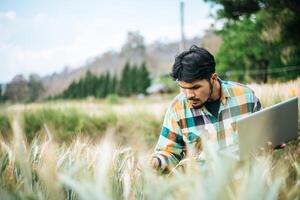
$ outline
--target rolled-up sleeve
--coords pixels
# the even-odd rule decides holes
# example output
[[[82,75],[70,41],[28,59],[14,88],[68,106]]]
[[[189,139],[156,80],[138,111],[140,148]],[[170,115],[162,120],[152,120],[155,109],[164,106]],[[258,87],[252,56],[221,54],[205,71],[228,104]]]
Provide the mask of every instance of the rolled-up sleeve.
[[[152,156],[160,159],[160,167],[162,170],[169,169],[173,166],[173,167],[177,165],[180,160],[184,157],[186,149],[185,146],[185,142],[183,141],[182,132],[178,122],[179,121],[176,116],[174,112],[170,109],[168,109],[165,116],[163,125],[157,144],[155,148],[155,152]]]

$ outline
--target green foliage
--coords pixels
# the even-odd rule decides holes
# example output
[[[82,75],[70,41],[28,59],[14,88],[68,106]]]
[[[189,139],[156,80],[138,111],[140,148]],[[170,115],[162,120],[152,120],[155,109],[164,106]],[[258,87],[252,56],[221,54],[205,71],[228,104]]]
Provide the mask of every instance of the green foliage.
[[[170,92],[180,92],[179,89],[179,88],[176,82],[171,78],[169,74],[164,74],[166,75],[162,75],[157,77],[153,80],[153,83],[160,84],[160,83],[165,85]]]
[[[42,83],[39,79],[37,75],[31,74],[29,78],[28,85],[29,97],[29,101],[32,102],[36,101],[44,90]]]
[[[131,79],[130,66],[129,62],[126,62],[126,63],[122,71],[122,73],[119,87],[118,94],[120,94],[122,96],[129,96],[131,93]]]
[[[6,143],[1,142],[0,155],[0,199],[68,199],[72,200],[79,199],[183,199],[273,199],[299,199],[299,181],[300,175],[299,154],[294,154],[297,144],[290,151],[280,150],[282,154],[274,160],[271,153],[255,156],[255,159],[239,162],[216,152],[208,142],[204,142],[204,150],[207,159],[205,163],[199,163],[194,157],[188,157],[167,176],[158,176],[149,166],[147,160],[149,155],[137,147],[116,149],[112,140],[106,139],[100,143],[93,143],[78,139],[69,145],[58,145],[52,141],[42,141],[35,138],[29,146],[24,139],[16,138]]]
[[[244,18],[244,19],[227,25],[219,32],[222,36],[223,40],[223,44],[220,49],[216,57],[217,63],[217,69],[221,74],[233,69],[245,72],[233,77],[239,81],[252,79],[256,79],[256,81],[261,81],[266,82],[266,73],[263,73],[267,70],[270,54],[273,48],[267,43],[262,40],[258,31],[257,31],[261,25],[251,18]],[[262,73],[260,75],[254,74],[254,75],[247,73],[250,70],[257,70]]]
[[[31,74],[30,73],[29,80],[26,80],[22,75],[18,75],[14,77],[12,81],[6,85],[5,93],[3,94],[2,90],[2,86],[0,84],[0,102],[6,101],[17,102],[33,102],[37,100],[41,95],[44,90],[43,85],[41,81],[38,76],[39,75]]]
[[[28,112],[24,113],[24,127],[26,135],[26,136],[30,142],[36,134],[40,131],[43,126],[44,121],[44,117],[43,117],[42,113],[38,112],[38,113],[31,112]]]
[[[70,85],[67,90],[64,91],[62,95],[63,98],[84,98],[90,96],[96,96],[97,85],[98,77],[94,75],[89,71],[88,70],[85,76],[85,77],[76,82],[77,81],[73,81]]]
[[[70,142],[76,135],[87,136],[93,138],[102,137],[103,133],[110,127],[114,128],[118,133],[116,142],[120,144],[124,144],[130,141],[141,141],[141,144],[145,143],[150,146],[154,144],[160,131],[162,119],[156,117],[151,114],[143,112],[137,112],[126,115],[117,115],[109,111],[100,116],[90,116],[76,109],[66,109],[62,110],[50,109],[38,109],[36,110],[26,111],[23,115],[23,125],[27,140],[32,142],[33,138],[45,133],[45,125],[51,131],[55,140],[61,142]],[[6,116],[0,116],[1,133],[8,133],[11,131],[10,124]]]
[[[127,62],[124,67],[123,69],[119,87],[118,94],[122,96],[129,96],[133,94],[146,93],[146,89],[150,86],[151,82],[147,68],[145,63],[142,63],[139,67],[134,65],[130,66],[129,62]]]
[[[11,132],[11,128],[10,123],[8,116],[0,114],[0,134],[5,138],[7,138],[8,137],[10,132]]]
[[[6,85],[6,87],[4,95],[5,100],[8,100],[12,102],[24,102],[28,101],[29,96],[28,89],[28,81],[21,75],[16,75],[11,82]]]
[[[117,104],[119,102],[119,98],[117,94],[109,94],[106,98],[107,102],[110,104]]]
[[[300,22],[300,17],[299,13],[300,7],[300,2],[291,0],[285,1],[257,0],[247,0],[243,1],[235,0],[206,0],[220,5],[218,12],[218,17],[226,19],[224,28],[220,31],[223,41],[221,48],[217,56],[218,70],[223,73],[226,72],[229,78],[241,81],[244,80],[248,81],[253,80],[261,82],[267,82],[268,78],[273,79],[287,80],[296,78],[299,74],[299,68],[288,69],[284,67],[292,67],[300,65],[300,34],[299,30]]]
[[[78,81],[73,81],[67,89],[63,93],[59,98],[74,99],[85,98],[89,96],[93,96],[99,98],[104,98],[111,94],[117,94],[121,96],[129,96],[133,94],[144,93],[146,92],[146,88],[150,86],[150,82],[149,73],[144,62],[140,67],[136,66],[130,66],[129,62],[127,62],[124,67],[119,82],[116,75],[112,75],[108,72],[99,76],[93,74],[89,71],[87,71],[86,75]]]
[[[154,116],[150,114],[141,112],[136,112],[134,113],[129,114],[131,115],[124,116],[120,116],[118,121],[115,127],[116,131],[118,134],[118,140],[117,140],[120,144],[124,144],[132,142],[136,143],[136,141],[140,141],[140,145],[145,143],[150,146],[154,146],[153,145],[156,141],[161,128],[161,121],[164,119],[158,119]]]
[[[250,0],[206,0],[204,1],[211,2],[212,2],[216,4],[220,4],[223,6],[221,10],[220,8],[218,11],[218,16],[222,18],[225,18],[237,20],[242,16],[249,16],[253,13],[257,12],[260,8],[260,3],[265,2],[264,1]]]
[[[54,138],[60,141],[68,141],[76,135],[83,134],[93,136],[101,136],[109,126],[113,126],[116,122],[116,117],[113,113],[108,113],[101,117],[90,117],[86,114],[82,113],[75,109],[64,110],[44,109],[43,110],[29,111],[24,113],[24,122],[23,122],[26,135],[29,141],[30,141],[37,135],[41,132],[45,124],[54,130]]]
[[[138,93],[145,93],[146,89],[151,85],[151,80],[149,76],[149,73],[146,66],[145,62],[143,62],[140,68],[140,70],[138,76],[136,77],[137,81],[138,89],[137,88]]]
[[[36,128],[30,128],[38,133],[43,131],[43,124],[47,124],[54,138],[60,138],[61,131],[71,131],[73,136],[65,137],[61,141],[51,140],[45,140],[36,134],[29,145],[18,129],[14,129],[11,140],[0,140],[0,199],[111,199],[277,199],[299,199],[300,163],[299,155],[300,139],[292,141],[286,148],[261,155],[254,155],[255,157],[246,161],[239,162],[216,152],[209,142],[203,141],[203,147],[207,160],[201,163],[192,157],[188,157],[181,161],[179,165],[166,176],[158,176],[148,165],[150,155],[159,136],[162,120],[162,116],[157,117],[151,110],[136,112],[124,112],[128,105],[116,104],[118,112],[114,113],[104,110],[100,116],[92,116],[79,112],[79,108],[58,110],[50,109],[39,109],[39,106],[48,108],[50,104],[40,105],[32,104],[27,107],[24,114],[29,113],[28,124],[35,115]],[[299,79],[297,83],[289,83],[281,87],[273,88],[261,86],[264,99],[268,99],[269,103],[264,105],[271,105],[280,100],[288,98],[288,89],[292,88],[299,89]],[[112,137],[111,141],[101,137],[100,143],[95,137],[102,136],[104,129]],[[97,106],[91,106],[93,110],[85,109],[84,113],[92,113]],[[15,118],[16,109],[6,109],[12,113]],[[150,98],[149,103],[138,107],[146,107],[154,101]],[[69,104],[70,102],[62,101],[59,106]],[[100,108],[112,106],[107,104],[103,106],[101,101]],[[80,137],[72,137],[77,133],[81,133]],[[86,136],[92,134],[93,138],[81,137]],[[7,124],[8,118],[4,116],[6,122],[1,124]],[[121,147],[115,149],[117,142]],[[79,106],[76,101],[74,107]],[[68,126],[64,130],[61,126]],[[119,109],[123,105],[125,109]]]
[[[0,103],[4,101],[4,97],[2,93],[2,84],[0,84]]]

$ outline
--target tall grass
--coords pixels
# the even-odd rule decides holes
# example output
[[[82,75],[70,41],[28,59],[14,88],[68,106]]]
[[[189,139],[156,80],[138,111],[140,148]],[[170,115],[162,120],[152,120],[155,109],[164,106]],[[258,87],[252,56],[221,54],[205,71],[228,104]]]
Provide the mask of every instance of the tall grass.
[[[37,134],[41,131],[44,125],[47,125],[50,129],[55,130],[56,134],[54,135],[56,140],[63,141],[68,141],[77,135],[83,133],[87,135],[97,136],[101,136],[105,131],[108,126],[114,126],[116,122],[116,117],[113,113],[108,113],[101,117],[91,117],[77,109],[54,110],[54,109],[40,109],[24,112],[23,120],[26,136],[30,140]]]
[[[300,177],[299,154],[292,153],[300,149],[299,143],[288,151],[284,150],[279,158],[274,159],[271,153],[266,153],[255,157],[251,160],[244,162],[239,162],[228,157],[222,156],[215,152],[209,143],[204,142],[204,150],[207,156],[206,165],[200,165],[194,157],[189,157],[184,160],[169,174],[160,176],[150,169],[147,159],[148,154],[135,148],[118,148],[114,143],[114,129],[109,129],[104,140],[98,143],[83,139],[77,138],[70,145],[64,146],[58,145],[49,137],[39,138],[35,137],[29,146],[26,141],[19,123],[15,120],[13,126],[14,138],[9,142],[1,141],[0,163],[0,183],[1,187],[0,194],[0,199],[135,199],[257,199],[298,199],[300,192]],[[183,170],[180,166],[185,166]]]
[[[0,115],[0,133],[4,138],[8,138],[11,133],[11,127],[10,123],[9,118],[7,115],[1,114]]]
[[[241,162],[222,156],[215,152],[208,142],[204,142],[204,149],[207,159],[205,165],[192,157],[188,157],[180,162],[178,166],[168,174],[162,175],[158,174],[151,169],[148,163],[149,156],[156,141],[161,127],[163,112],[170,101],[170,96],[163,99],[159,97],[152,97],[142,102],[134,99],[120,99],[116,101],[100,102],[96,101],[88,102],[75,101],[44,103],[46,104],[13,105],[5,110],[0,117],[0,199],[169,199],[300,199],[300,139],[294,141],[284,149],[258,155],[247,161]],[[299,96],[300,78],[297,81],[276,85],[249,85],[260,98],[264,107],[268,106],[292,96]]]
[[[61,143],[64,142],[69,143],[78,136],[83,137],[88,137],[96,140],[100,139],[109,128],[114,128],[119,136],[115,138],[117,144],[134,145],[138,143],[143,144],[145,143],[147,148],[154,145],[153,144],[157,138],[158,132],[159,134],[162,117],[158,117],[154,114],[152,114],[142,111],[138,111],[126,114],[122,112],[121,114],[115,113],[109,110],[100,116],[94,115],[90,116],[86,112],[82,111],[77,108],[58,109],[52,108],[39,108],[35,109],[28,109],[30,110],[16,112],[5,115],[0,115],[0,131],[5,138],[7,135],[11,134],[10,121],[16,113],[20,113],[20,120],[22,124],[26,138],[29,142],[33,140],[33,138],[48,132],[51,130],[53,139]]]
[[[291,81],[284,83],[263,84],[258,84],[252,83],[254,84],[249,84],[249,87],[253,89],[261,101],[264,107],[266,107],[274,104],[292,97],[297,96],[300,98],[300,78],[296,79],[298,80]]]

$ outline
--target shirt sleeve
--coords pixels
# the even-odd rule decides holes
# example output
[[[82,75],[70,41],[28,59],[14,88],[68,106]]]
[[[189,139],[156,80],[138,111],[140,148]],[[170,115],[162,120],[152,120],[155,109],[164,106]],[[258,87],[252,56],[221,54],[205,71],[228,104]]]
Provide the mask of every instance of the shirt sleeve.
[[[173,167],[177,165],[182,158],[184,157],[186,150],[185,145],[186,147],[184,140],[183,142],[182,132],[177,119],[175,113],[169,108],[166,113],[164,120],[163,125],[157,144],[155,148],[155,153],[152,155],[160,160],[160,166],[161,170],[169,170]]]

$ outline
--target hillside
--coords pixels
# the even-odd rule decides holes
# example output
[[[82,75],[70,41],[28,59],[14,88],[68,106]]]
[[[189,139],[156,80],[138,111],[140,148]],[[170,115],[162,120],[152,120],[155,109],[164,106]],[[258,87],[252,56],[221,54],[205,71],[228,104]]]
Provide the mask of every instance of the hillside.
[[[51,96],[59,94],[66,89],[73,80],[77,80],[85,74],[88,69],[93,73],[98,74],[108,71],[119,74],[126,62],[129,61],[134,64],[139,64],[144,61],[146,62],[148,69],[153,76],[156,76],[162,74],[169,73],[170,69],[175,57],[179,52],[179,43],[178,41],[166,43],[168,42],[158,41],[146,46],[144,44],[143,38],[138,32],[128,33],[127,41],[123,46],[120,52],[115,52],[109,51],[90,60],[80,68],[72,70],[65,68],[62,72],[43,77],[42,80],[45,90],[43,96]],[[207,31],[203,38],[195,37],[186,41],[186,46],[188,47],[194,44],[205,46],[215,52],[218,48],[220,43],[220,39],[216,38],[215,34],[211,31]]]

